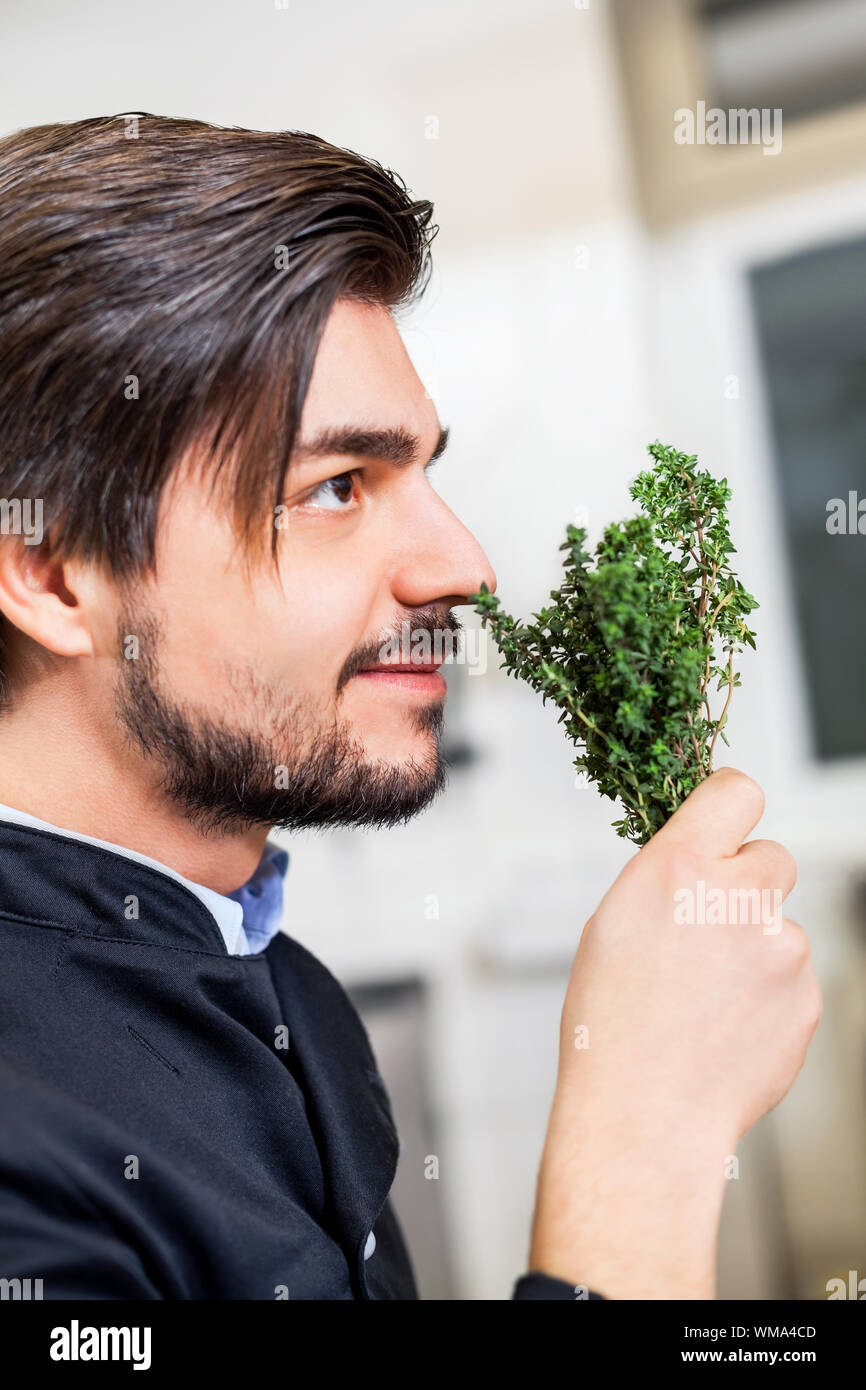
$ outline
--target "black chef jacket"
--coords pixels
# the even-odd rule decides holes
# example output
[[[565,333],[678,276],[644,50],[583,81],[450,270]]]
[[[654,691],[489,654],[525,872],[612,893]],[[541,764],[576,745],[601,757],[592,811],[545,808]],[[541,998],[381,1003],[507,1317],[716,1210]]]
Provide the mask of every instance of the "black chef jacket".
[[[305,947],[281,932],[258,955],[230,956],[212,913],[184,885],[160,871],[92,844],[26,826],[0,821],[0,1279],[41,1279],[44,1299],[418,1299],[411,1262],[389,1198],[400,1148],[390,1106],[363,1023],[338,980]],[[573,1286],[533,1271],[515,1282],[512,1298],[575,1298]]]

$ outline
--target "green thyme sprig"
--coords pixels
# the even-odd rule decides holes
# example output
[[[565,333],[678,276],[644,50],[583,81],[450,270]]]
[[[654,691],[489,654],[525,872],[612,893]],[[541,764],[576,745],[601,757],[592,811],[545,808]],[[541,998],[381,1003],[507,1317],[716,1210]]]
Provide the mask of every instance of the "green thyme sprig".
[[[732,572],[728,558],[736,552],[730,538],[726,509],[731,495],[727,482],[695,467],[697,459],[655,442],[647,447],[655,464],[636,478],[629,492],[645,514],[607,527],[593,557],[585,548],[586,528],[567,526],[563,584],[549,594],[552,602],[524,625],[508,615],[485,585],[471,599],[503,655],[501,666],[559,705],[566,734],[583,750],[574,761],[605,797],[621,801],[625,815],[613,824],[619,835],[643,846],[711,770],[718,737],[724,740],[733,689],[741,683],[733,659],[746,645],[755,648],[755,636],[744,620],[758,605]],[[722,706],[715,714],[711,698]]]

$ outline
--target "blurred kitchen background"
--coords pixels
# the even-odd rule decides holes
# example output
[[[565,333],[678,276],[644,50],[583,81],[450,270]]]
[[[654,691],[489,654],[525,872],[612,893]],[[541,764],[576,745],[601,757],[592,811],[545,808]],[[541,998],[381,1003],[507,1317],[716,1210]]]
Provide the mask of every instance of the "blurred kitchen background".
[[[413,0],[152,0],[142,9],[97,0],[2,0],[0,129],[135,109],[261,128],[309,130],[380,160],[436,205],[435,276],[424,302],[401,322],[408,348],[453,440],[431,480],[488,550],[505,606],[525,618],[542,605],[559,575],[559,547],[567,521],[588,521],[591,535],[634,510],[627,490],[653,438],[693,453],[730,482],[738,574],[757,599],[758,654],[742,658],[743,687],[732,702],[729,759],[763,784],[768,804],[758,834],[785,841],[799,861],[799,880],[786,911],[808,928],[826,1005],[822,1021],[794,1090],[742,1143],[722,1215],[720,1298],[824,1298],[828,1279],[866,1273],[866,534],[827,534],[829,499],[866,498],[866,0],[442,0],[433,7]],[[415,823],[399,830],[292,837],[285,928],[321,957],[357,1000],[391,1095],[403,1148],[394,1194],[425,1299],[505,1299],[526,1265],[534,1186],[555,1076],[560,1008],[582,925],[633,850],[609,828],[616,809],[578,781],[554,709],[502,673],[492,646],[486,670],[449,669],[449,791]],[[675,110],[706,108],[782,109],[782,146],[675,142]]]

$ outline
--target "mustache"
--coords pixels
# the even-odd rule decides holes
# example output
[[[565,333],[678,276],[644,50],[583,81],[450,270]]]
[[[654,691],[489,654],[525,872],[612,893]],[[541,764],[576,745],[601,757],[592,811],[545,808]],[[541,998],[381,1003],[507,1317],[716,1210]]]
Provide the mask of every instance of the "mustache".
[[[385,632],[353,652],[342,667],[337,684],[338,695],[349,680],[360,671],[380,661],[380,650],[389,642],[400,642],[403,631],[403,624],[409,623],[411,641],[417,633],[427,633],[431,639],[438,633],[446,632],[455,634],[454,648],[456,655],[459,651],[461,635],[465,629],[463,624],[451,610],[443,616],[440,609],[430,607],[415,610],[412,614],[401,618],[393,630]]]

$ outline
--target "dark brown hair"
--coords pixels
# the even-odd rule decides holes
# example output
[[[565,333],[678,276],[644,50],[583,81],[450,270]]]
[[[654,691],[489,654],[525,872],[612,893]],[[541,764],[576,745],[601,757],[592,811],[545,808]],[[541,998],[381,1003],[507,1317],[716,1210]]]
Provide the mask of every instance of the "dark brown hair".
[[[260,523],[279,503],[321,332],[336,300],[343,296],[396,309],[420,296],[429,280],[432,203],[413,200],[399,176],[372,160],[301,131],[262,132],[140,113],[29,128],[0,139],[0,497],[42,498],[44,526],[53,551],[104,562],[113,574],[128,579],[153,566],[159,497],[181,455],[194,441],[206,442],[207,465],[230,506],[246,551],[268,530]]]

